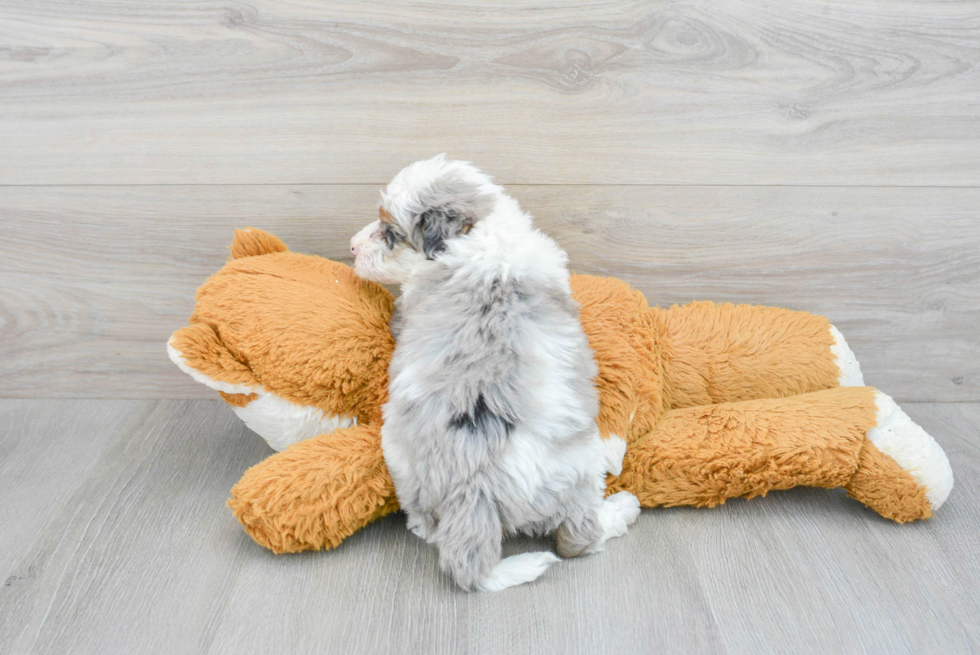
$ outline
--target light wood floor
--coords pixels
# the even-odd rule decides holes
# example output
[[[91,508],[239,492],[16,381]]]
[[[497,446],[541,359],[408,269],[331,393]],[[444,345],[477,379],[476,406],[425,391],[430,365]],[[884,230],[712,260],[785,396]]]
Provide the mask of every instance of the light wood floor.
[[[799,489],[710,509],[645,510],[628,535],[609,544],[605,553],[556,565],[538,582],[495,594],[460,593],[438,572],[436,552],[408,533],[400,514],[368,527],[331,552],[276,556],[248,540],[223,502],[239,473],[271,452],[223,403],[207,401],[0,400],[0,570],[7,574],[0,592],[0,653],[636,653],[965,653],[980,650],[980,560],[977,556],[980,510],[979,404],[907,404],[906,411],[936,437],[949,455],[958,483],[936,519],[902,526],[884,520],[838,491]],[[547,548],[546,542],[521,541],[508,544],[508,552]]]
[[[0,581],[0,653],[477,653],[772,653],[962,653],[980,650],[980,488],[980,2],[864,0],[515,0],[471,3],[443,0],[0,0]],[[870,383],[896,397],[946,447],[958,480],[948,503],[933,521],[899,527],[882,520],[836,491],[797,490],[711,510],[646,511],[628,536],[599,556],[558,566],[536,584],[495,595],[460,595],[436,572],[434,553],[407,534],[397,515],[365,530],[334,552],[277,558],[249,541],[223,504],[232,483],[270,451],[207,391],[169,363],[163,343],[187,320],[196,287],[223,263],[234,227],[256,226],[276,233],[294,249],[348,261],[347,239],[373,216],[379,187],[408,162],[443,151],[473,161],[497,177],[568,251],[575,270],[625,278],[658,305],[701,299],[783,306],[827,315],[846,335]]]

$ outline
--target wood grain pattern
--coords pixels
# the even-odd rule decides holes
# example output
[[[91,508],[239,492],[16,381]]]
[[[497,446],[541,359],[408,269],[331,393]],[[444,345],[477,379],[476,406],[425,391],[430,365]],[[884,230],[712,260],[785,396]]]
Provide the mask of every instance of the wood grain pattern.
[[[443,151],[478,161],[505,183],[896,185],[980,185],[980,40],[980,11],[976,2],[830,3],[811,0],[653,3],[635,0],[572,3],[552,0],[495,5],[405,1],[337,2],[257,0],[224,4],[201,0],[134,3],[123,0],[3,0],[0,15],[0,144],[0,184],[213,183],[382,183],[409,161]]]
[[[27,402],[11,404],[8,400],[0,408],[13,422],[0,428],[3,439],[17,439],[10,453],[10,466],[29,464],[37,473],[31,478],[32,490],[5,497],[1,512],[21,528],[19,534],[3,535],[0,566],[5,582],[0,592],[0,651],[12,653],[91,652],[159,652],[163,643],[169,652],[202,652],[207,649],[208,625],[220,613],[243,561],[241,536],[222,501],[243,467],[269,453],[268,447],[258,442],[236,418],[206,402],[194,404],[149,401]],[[42,448],[54,451],[71,466],[43,456]],[[51,497],[57,488],[68,488],[72,491]]]
[[[980,400],[980,222],[976,218],[980,189],[840,189],[756,187],[663,187],[515,186],[510,189],[567,250],[578,272],[622,277],[646,294],[651,303],[668,304],[703,299],[784,306],[826,315],[843,331],[861,361],[868,382],[903,400]],[[273,231],[295,250],[349,261],[348,237],[372,218],[378,188],[371,186],[0,187],[0,397],[73,397],[208,398],[212,393],[183,374],[166,359],[164,344],[173,331],[187,322],[195,288],[223,264],[234,227],[255,226]]]
[[[408,533],[399,514],[368,527],[331,552],[276,557],[248,540],[223,504],[228,488],[243,470],[271,452],[221,403],[194,401],[7,401],[0,401],[0,446],[3,450],[0,520],[19,524],[15,534],[0,530],[0,651],[15,653],[82,652],[158,653],[162,643],[172,652],[230,653],[387,652],[462,653],[621,652],[746,653],[774,652],[869,653],[975,652],[980,646],[980,570],[974,548],[980,524],[979,404],[911,404],[905,409],[946,447],[958,481],[951,496],[934,520],[901,526],[882,519],[838,491],[800,489],[707,510],[684,508],[645,511],[626,537],[610,542],[603,554],[557,565],[536,583],[493,594],[458,593],[438,571],[436,552]],[[31,466],[30,489],[10,496],[10,470]],[[507,544],[506,553],[549,548],[546,540],[518,540]]]
[[[243,470],[271,453],[222,403],[194,400],[213,396],[168,362],[163,343],[191,312],[194,289],[223,263],[234,227],[268,228],[297,250],[348,261],[347,238],[372,217],[378,188],[407,162],[442,151],[476,162],[509,188],[565,248],[579,272],[623,277],[659,304],[704,299],[785,306],[827,315],[847,336],[870,382],[902,400],[980,401],[980,6],[978,2],[783,1],[510,0],[501,4],[406,0],[250,0],[214,3],[209,0],[0,0],[0,398],[58,398],[0,401],[0,652],[398,653],[799,652],[867,653],[980,652],[980,482],[980,404],[913,404],[905,407],[947,450],[958,482],[936,519],[903,527],[884,521],[838,491],[796,490],[709,510],[645,511],[629,534],[601,555],[559,565],[537,583],[498,594],[461,594],[438,571],[436,553],[408,533],[399,514],[366,528],[334,552],[275,557],[247,539],[223,503]],[[517,540],[505,552],[548,549],[545,541]]]

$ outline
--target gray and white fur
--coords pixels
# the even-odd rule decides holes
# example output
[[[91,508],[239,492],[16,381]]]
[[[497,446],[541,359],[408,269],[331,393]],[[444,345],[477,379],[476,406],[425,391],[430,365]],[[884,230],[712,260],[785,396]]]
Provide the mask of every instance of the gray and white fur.
[[[570,557],[598,551],[606,539],[623,534],[640,511],[636,497],[624,491],[604,500],[607,453],[597,428],[598,396],[593,382],[598,372],[568,284],[567,256],[554,241],[534,228],[532,220],[505,191],[472,165],[439,157],[413,164],[399,173],[382,194],[380,217],[352,239],[356,273],[368,279],[403,284],[392,322],[397,344],[390,367],[389,401],[383,408],[382,448],[401,506],[414,533],[438,547],[440,566],[462,589],[498,590],[538,578],[557,559],[551,552],[529,553],[501,560],[501,539],[508,534],[555,535],[559,555]]]

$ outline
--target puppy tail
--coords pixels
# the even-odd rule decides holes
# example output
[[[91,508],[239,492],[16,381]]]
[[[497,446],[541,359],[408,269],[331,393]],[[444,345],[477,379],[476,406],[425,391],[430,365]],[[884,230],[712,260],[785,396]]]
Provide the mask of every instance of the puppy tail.
[[[499,591],[506,588],[535,580],[545,572],[551,565],[560,560],[555,554],[546,551],[525,553],[508,557],[495,566],[490,575],[479,582],[477,586],[481,591]]]
[[[496,505],[487,481],[478,474],[469,484],[456,490],[451,496],[441,503],[436,513],[439,518],[431,540],[439,549],[440,568],[454,579],[457,585],[466,590],[496,591],[536,579],[558,558],[550,552],[530,553],[509,557],[501,562],[502,528]]]

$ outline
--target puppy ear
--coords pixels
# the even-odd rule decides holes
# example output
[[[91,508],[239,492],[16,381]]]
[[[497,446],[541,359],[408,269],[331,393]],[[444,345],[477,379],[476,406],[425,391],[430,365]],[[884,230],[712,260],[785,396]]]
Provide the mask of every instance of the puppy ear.
[[[446,248],[446,241],[466,232],[475,224],[486,216],[492,211],[495,198],[491,193],[484,191],[481,184],[455,175],[445,175],[434,182],[419,198],[422,209],[415,222],[416,240],[426,258],[432,260]]]
[[[418,220],[418,228],[421,233],[422,243],[422,250],[427,260],[431,260],[446,248],[445,241],[453,236],[452,232],[453,224],[456,222],[450,214],[443,214],[438,210],[432,209],[421,214]]]

